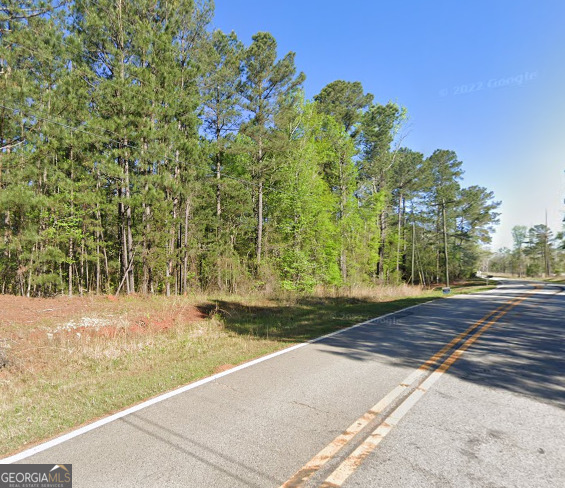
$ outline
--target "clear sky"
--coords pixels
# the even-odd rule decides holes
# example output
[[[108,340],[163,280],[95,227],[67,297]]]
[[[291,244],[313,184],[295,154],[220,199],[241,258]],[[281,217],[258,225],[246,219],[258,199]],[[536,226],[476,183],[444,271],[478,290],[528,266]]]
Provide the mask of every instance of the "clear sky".
[[[501,222],[493,239],[492,250],[512,245],[510,230],[515,225],[529,226],[544,222],[547,208],[548,225],[556,232],[561,230],[564,213],[565,183],[565,0],[476,0],[463,2],[455,0],[350,1],[289,0],[274,2],[255,0],[216,0],[215,27],[228,31],[234,30],[247,46],[256,31],[269,31],[277,38],[280,56],[289,51],[295,51],[297,67],[306,74],[305,92],[310,99],[327,84],[337,79],[360,81],[379,103],[394,101],[406,107],[409,115],[408,134],[402,144],[428,155],[438,148],[454,150],[465,166],[464,186],[478,184],[494,191],[497,200],[501,200]]]

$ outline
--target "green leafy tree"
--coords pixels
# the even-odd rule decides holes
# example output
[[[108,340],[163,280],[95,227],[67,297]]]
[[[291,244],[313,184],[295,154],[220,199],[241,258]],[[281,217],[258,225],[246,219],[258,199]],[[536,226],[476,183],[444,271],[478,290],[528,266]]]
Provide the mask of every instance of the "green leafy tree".
[[[334,197],[323,175],[323,167],[324,159],[327,155],[323,129],[324,117],[317,113],[312,104],[305,104],[298,107],[281,122],[279,129],[288,140],[288,148],[281,162],[274,191],[268,193],[267,203],[272,209],[272,225],[277,229],[274,252],[283,288],[302,291],[311,291],[316,284],[335,285],[340,282],[339,270],[337,264],[339,244],[336,240],[337,234],[336,223],[333,217]]]
[[[405,110],[395,103],[376,104],[359,82],[333,81],[310,101],[304,100],[301,86],[305,75],[297,72],[292,51],[279,59],[275,38],[267,32],[257,33],[246,48],[234,35],[208,29],[213,16],[213,1],[79,0],[58,3],[38,0],[3,1],[0,10],[0,292],[36,296],[98,292],[185,293],[192,288],[234,291],[282,288],[307,292],[318,286],[351,286],[404,279],[427,284],[440,279],[449,259],[453,276],[465,276],[484,255],[479,246],[487,242],[498,215],[493,193],[480,186],[461,187],[462,165],[453,151],[437,150],[429,158],[401,146]],[[517,261],[527,263],[527,273],[549,273],[559,268],[559,257],[549,230],[536,225],[520,240]]]
[[[372,208],[372,214],[379,228],[378,261],[377,276],[384,281],[393,265],[387,262],[386,256],[390,256],[396,260],[396,267],[398,272],[399,266],[398,257],[394,258],[390,252],[387,253],[387,246],[397,247],[397,254],[399,253],[400,239],[400,231],[397,236],[389,235],[389,215],[392,203],[395,170],[397,176],[401,176],[402,170],[396,170],[395,165],[397,161],[397,149],[393,150],[391,146],[401,124],[405,117],[405,110],[390,101],[387,105],[372,104],[362,118],[361,127],[362,158],[360,163],[362,183],[367,202]],[[401,218],[399,214],[399,223]]]
[[[523,247],[527,240],[528,230],[526,226],[520,226],[518,225],[513,227],[511,231],[514,245],[514,257],[517,264],[516,266],[517,272],[519,277],[522,277],[524,272],[524,262]]]
[[[241,126],[241,131],[253,145],[249,150],[251,161],[250,172],[256,188],[256,214],[257,222],[256,245],[256,260],[258,268],[261,263],[263,239],[264,209],[263,201],[265,180],[274,165],[273,161],[279,148],[271,143],[271,137],[275,114],[285,108],[285,104],[291,96],[301,85],[305,78],[303,72],[297,75],[294,61],[295,53],[291,52],[287,54],[281,59],[277,61],[277,42],[271,34],[264,32],[259,32],[252,37],[252,44],[246,49],[244,61],[244,77],[241,87],[241,95],[243,99],[243,108],[249,115],[248,121]]]
[[[340,249],[339,260],[341,279],[343,283],[347,282],[351,269],[347,262],[352,260],[350,255],[356,254],[355,249],[360,242],[357,235],[361,221],[355,194],[357,188],[358,170],[354,161],[357,151],[355,144],[362,115],[373,99],[372,94],[365,94],[361,83],[336,80],[323,88],[319,94],[314,97],[316,108],[319,112],[327,116],[325,123],[325,138],[329,142],[326,162],[324,166],[326,178],[333,192],[336,196],[337,207],[335,211],[337,226],[340,236]]]
[[[554,258],[553,237],[553,232],[547,225],[539,224],[532,227],[528,230],[528,237],[527,246],[524,253],[529,257],[530,261],[528,264],[526,272],[528,276],[542,276],[546,277],[551,275],[553,267]]]

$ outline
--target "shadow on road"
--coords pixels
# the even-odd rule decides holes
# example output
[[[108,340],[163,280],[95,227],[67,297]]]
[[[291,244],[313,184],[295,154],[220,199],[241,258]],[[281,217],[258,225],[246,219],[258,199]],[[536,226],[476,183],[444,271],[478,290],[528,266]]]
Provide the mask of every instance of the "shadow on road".
[[[219,451],[185,436],[180,434],[176,431],[166,427],[143,416],[133,414],[126,418],[122,418],[120,421],[139,431],[193,459],[198,462],[211,467],[245,486],[260,488],[264,485],[252,483],[251,479],[259,477],[270,484],[280,484],[280,481],[239,461],[234,457],[223,454]],[[245,478],[240,474],[247,472],[251,474],[250,478]],[[171,441],[170,438],[176,438],[178,442]]]
[[[527,395],[565,409],[565,296],[550,294],[535,294],[511,310],[491,327],[448,371],[450,375],[481,385]],[[497,299],[486,300],[479,294],[447,300],[441,300],[387,317],[373,320],[370,324],[325,339],[319,343],[328,354],[343,355],[355,361],[380,361],[390,364],[416,368],[459,333],[500,305],[522,295],[524,290],[500,290]],[[227,329],[236,333],[288,342],[296,342],[313,338],[394,310],[423,303],[429,299],[407,298],[385,303],[377,303],[367,300],[318,298],[307,298],[297,302],[294,306],[256,307],[243,306],[235,302],[217,302]]]

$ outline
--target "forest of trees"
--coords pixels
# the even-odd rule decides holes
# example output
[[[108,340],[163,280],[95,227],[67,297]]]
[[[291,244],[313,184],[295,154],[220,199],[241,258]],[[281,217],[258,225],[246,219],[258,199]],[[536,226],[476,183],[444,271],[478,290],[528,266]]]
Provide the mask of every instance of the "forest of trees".
[[[486,256],[487,262],[485,267],[491,272],[512,274],[521,277],[547,277],[565,272],[565,233],[561,232],[554,236],[552,230],[545,224],[538,224],[530,228],[521,225],[512,227],[513,249],[503,248],[494,253],[490,253]]]
[[[307,291],[315,288],[407,282],[429,284],[442,282],[447,250],[451,277],[466,277],[477,269],[482,246],[498,216],[493,193],[480,186],[462,187],[463,165],[453,150],[439,149],[426,156],[402,145],[407,110],[394,103],[380,103],[357,81],[332,81],[309,101],[303,91],[304,74],[296,70],[294,53],[278,54],[275,37],[265,31],[255,34],[247,46],[234,34],[212,29],[213,2],[204,0],[52,0],[0,1],[0,292],[33,296],[84,293],[149,293],[180,294],[193,290],[246,291],[280,289]]]

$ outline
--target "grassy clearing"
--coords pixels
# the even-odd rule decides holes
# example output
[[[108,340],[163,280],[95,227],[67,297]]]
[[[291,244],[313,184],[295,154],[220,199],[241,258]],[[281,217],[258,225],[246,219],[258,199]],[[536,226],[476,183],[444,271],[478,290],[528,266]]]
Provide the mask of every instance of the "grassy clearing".
[[[289,295],[274,298],[232,296],[167,298],[163,297],[127,297],[116,302],[94,298],[86,309],[90,323],[100,327],[85,327],[85,309],[63,324],[70,327],[61,327],[61,319],[45,318],[31,325],[12,322],[1,326],[0,361],[0,455],[7,454],[158,394],[260,356],[368,319],[442,296],[441,290],[426,291],[408,286],[398,288],[360,289],[350,290],[340,296],[320,292],[308,297]],[[454,292],[474,292],[485,288],[473,283],[454,289]]]

